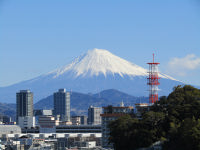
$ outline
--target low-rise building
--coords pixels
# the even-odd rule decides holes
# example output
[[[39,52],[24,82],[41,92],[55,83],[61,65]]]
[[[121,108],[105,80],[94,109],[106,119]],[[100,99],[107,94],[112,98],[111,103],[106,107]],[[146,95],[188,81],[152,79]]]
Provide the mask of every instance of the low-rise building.
[[[75,125],[58,125],[60,126],[56,126],[56,133],[101,133],[101,125],[77,125],[79,126]]]
[[[39,125],[39,117],[42,116],[52,116],[53,114],[53,110],[49,109],[44,109],[46,110],[40,109],[36,109],[38,110],[34,110],[34,114],[36,122],[36,125]]]
[[[101,143],[101,133],[68,133],[70,134],[60,133],[36,133],[31,134],[29,133],[27,134],[0,134],[0,138],[1,142],[0,142],[2,149],[50,149],[63,149],[61,150],[70,149],[96,149],[100,149]]]
[[[26,116],[22,117],[18,117],[18,125],[22,128],[30,128],[35,127],[35,117],[29,116]]]
[[[79,116],[72,116],[71,119],[72,125],[80,125],[81,123],[81,117]]]
[[[59,125],[59,120],[56,120],[55,117],[51,116],[39,116],[39,121],[38,121],[40,129],[40,133],[54,133],[56,132],[55,128],[56,130],[55,126]]]
[[[20,134],[21,132],[21,128],[17,125],[0,125],[0,134]]]
[[[103,107],[103,114],[101,114],[102,120],[102,147],[107,148],[113,148],[113,147],[112,143],[109,143],[110,130],[109,130],[108,126],[111,121],[115,120],[124,115],[129,114],[133,114],[134,112],[134,110],[132,106],[128,106],[124,107],[123,102],[120,107],[116,107],[109,105],[111,106]]]
[[[135,104],[135,113],[138,118],[140,118],[143,113],[148,111],[149,109],[149,104],[147,103],[139,103]]]

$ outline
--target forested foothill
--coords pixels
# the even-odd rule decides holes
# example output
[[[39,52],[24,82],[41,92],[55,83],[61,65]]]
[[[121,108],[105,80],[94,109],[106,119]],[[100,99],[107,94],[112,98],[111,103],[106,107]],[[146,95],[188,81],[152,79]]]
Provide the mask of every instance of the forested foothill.
[[[139,148],[143,148],[152,146],[156,142],[160,142],[163,150],[200,150],[200,90],[189,85],[179,86],[174,87],[173,92],[166,97],[160,97],[160,100],[150,107],[148,112],[143,113],[141,119],[128,115],[124,116],[110,123],[110,142],[114,143],[115,150],[124,150],[122,149],[130,150],[134,150]]]

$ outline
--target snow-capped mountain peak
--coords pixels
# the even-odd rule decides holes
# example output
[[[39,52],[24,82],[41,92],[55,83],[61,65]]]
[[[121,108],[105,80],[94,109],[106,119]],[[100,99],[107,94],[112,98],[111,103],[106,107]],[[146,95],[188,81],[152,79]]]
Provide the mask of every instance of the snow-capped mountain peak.
[[[146,81],[148,74],[148,70],[134,64],[110,53],[109,51],[101,49],[94,49],[89,51],[85,54],[77,58],[71,63],[64,67],[56,70],[47,74],[42,75],[32,79],[20,82],[16,84],[6,87],[1,87],[0,98],[5,101],[1,102],[7,102],[9,101],[13,103],[15,98],[16,92],[22,89],[29,89],[34,92],[34,99],[37,101],[45,97],[50,95],[56,91],[60,88],[64,88],[85,93],[97,93],[100,91],[107,89],[116,89],[127,93],[131,95],[138,96],[147,96],[148,94],[147,90],[148,88]],[[182,83],[160,72],[159,77],[161,77],[160,82],[159,91],[159,95],[166,95],[170,92],[173,87]]]
[[[96,49],[90,50],[85,54],[77,58],[70,64],[61,69],[57,70],[54,72],[55,74],[54,78],[56,78],[63,74],[67,73],[68,72],[73,72],[75,76],[75,77],[82,76],[97,76],[102,73],[105,77],[108,74],[118,74],[122,77],[124,76],[122,75],[137,76],[146,76],[147,74],[147,70],[123,59],[115,55],[114,55],[108,51],[103,49],[98,49],[94,48]]]

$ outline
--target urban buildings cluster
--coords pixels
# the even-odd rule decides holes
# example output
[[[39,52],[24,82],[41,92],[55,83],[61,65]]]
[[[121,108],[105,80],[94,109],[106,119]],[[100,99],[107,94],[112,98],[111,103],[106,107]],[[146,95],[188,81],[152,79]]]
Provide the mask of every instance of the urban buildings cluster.
[[[101,118],[100,114],[102,113],[102,109],[103,108],[90,106],[88,109],[88,117],[86,116],[71,116],[70,113],[70,92],[67,92],[66,89],[59,89],[58,92],[53,93],[53,110],[34,110],[33,105],[33,93],[28,90],[22,90],[16,94],[16,119],[17,125],[18,125],[23,129],[34,129],[35,127],[39,127],[39,132],[42,133],[54,133],[56,128],[54,127],[61,125],[100,125],[101,123]]]
[[[158,84],[159,86],[158,65],[159,63],[154,62],[154,53],[153,56],[153,62],[149,63],[149,73],[147,85],[149,85],[149,104],[143,103],[135,104],[135,108],[132,106],[125,106],[123,102],[118,106],[113,106],[99,107],[89,106],[88,111],[88,116],[70,116],[70,92],[68,92],[64,89],[60,89],[53,94],[53,110],[34,110],[33,105],[33,93],[28,90],[23,90],[19,91],[16,95],[16,126],[14,122],[11,122],[8,117],[4,116],[0,116],[0,122],[2,125],[0,125],[0,149],[15,149],[19,150],[28,149],[62,149],[60,150],[69,149],[113,149],[113,144],[109,142],[110,131],[108,126],[111,121],[115,120],[124,115],[128,114],[133,115],[139,118],[141,117],[142,113],[149,110],[149,106],[151,106],[154,102],[158,101]],[[4,123],[8,123],[14,125],[4,125]]]
[[[16,95],[16,123],[11,123],[14,125],[0,125],[0,136],[1,144],[0,146],[4,148],[20,149],[70,149],[74,148],[79,149],[83,148],[92,149],[112,149],[113,147],[112,143],[109,143],[109,131],[108,124],[112,121],[126,114],[131,114],[136,113],[139,118],[142,112],[148,110],[148,104],[136,104],[136,109],[134,110],[133,106],[124,106],[123,102],[118,106],[113,106],[99,107],[89,106],[88,111],[88,116],[70,116],[70,92],[68,92],[64,89],[60,89],[53,94],[53,110],[34,110],[33,105],[33,93],[29,90],[23,90],[19,91]],[[7,118],[7,119],[9,123],[9,119]]]

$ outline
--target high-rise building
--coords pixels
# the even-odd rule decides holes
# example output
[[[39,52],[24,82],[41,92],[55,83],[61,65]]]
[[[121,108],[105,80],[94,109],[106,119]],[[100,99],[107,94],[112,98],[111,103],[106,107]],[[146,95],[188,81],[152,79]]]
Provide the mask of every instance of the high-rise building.
[[[102,113],[102,108],[100,107],[96,107],[90,106],[88,109],[88,124],[96,125],[101,124],[101,118],[100,114]]]
[[[60,115],[60,119],[61,121],[65,121],[69,122],[70,120],[70,92],[66,92],[66,89],[59,89],[59,91],[54,93],[54,114],[55,116]]]
[[[18,118],[21,117],[26,117],[28,116],[33,117],[33,93],[28,90],[19,90],[21,91],[17,93],[16,96],[16,119],[18,123]]]
[[[103,107],[103,114],[101,114],[102,118],[102,147],[105,148],[113,148],[113,144],[111,143],[109,143],[110,131],[108,126],[111,121],[115,120],[124,115],[128,114],[132,114],[134,113],[133,109],[134,110],[132,106],[124,106],[122,103],[120,107],[115,107],[111,106]]]
[[[33,115],[33,93],[28,90],[19,90],[21,91],[16,94],[16,104],[17,102],[16,109],[16,118],[17,124],[19,124],[22,128],[26,127],[30,128],[28,127],[34,127],[35,125],[35,121]]]

